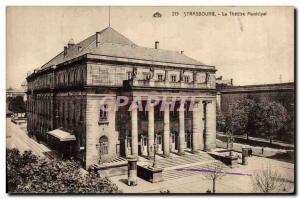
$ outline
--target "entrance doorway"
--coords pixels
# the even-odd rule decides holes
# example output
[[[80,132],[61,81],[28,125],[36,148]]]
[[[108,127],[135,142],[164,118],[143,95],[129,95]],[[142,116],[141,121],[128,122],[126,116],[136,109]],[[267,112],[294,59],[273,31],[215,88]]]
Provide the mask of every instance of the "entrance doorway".
[[[192,139],[191,132],[189,131],[185,131],[185,144],[186,146],[184,147],[191,149],[192,147]]]
[[[178,132],[174,131],[175,132],[171,133],[171,137],[170,148],[171,150],[169,151],[173,152],[178,150]]]
[[[127,137],[126,140],[126,156],[131,155],[131,150],[132,146],[131,143],[131,137]]]
[[[161,133],[159,133],[156,135],[156,139],[155,142],[157,145],[157,151],[158,153],[162,153],[163,150],[163,146],[162,145],[163,141]]]
[[[148,155],[147,148],[148,143],[148,139],[147,136],[143,135],[141,135],[141,155],[146,156]]]

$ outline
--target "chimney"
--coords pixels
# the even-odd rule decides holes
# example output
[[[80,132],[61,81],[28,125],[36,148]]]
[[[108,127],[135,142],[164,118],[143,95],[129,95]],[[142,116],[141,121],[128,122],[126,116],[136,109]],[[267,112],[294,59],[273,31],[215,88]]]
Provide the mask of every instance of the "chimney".
[[[69,47],[65,46],[64,47],[64,57],[66,57],[67,53],[67,48]]]
[[[68,48],[69,48],[75,45],[75,43],[73,39],[71,38],[68,43]]]
[[[183,54],[184,52],[185,51],[180,51],[180,54]]]
[[[155,49],[158,49],[159,47],[159,41],[155,41]]]
[[[96,32],[96,47],[98,47],[100,43],[100,32]]]

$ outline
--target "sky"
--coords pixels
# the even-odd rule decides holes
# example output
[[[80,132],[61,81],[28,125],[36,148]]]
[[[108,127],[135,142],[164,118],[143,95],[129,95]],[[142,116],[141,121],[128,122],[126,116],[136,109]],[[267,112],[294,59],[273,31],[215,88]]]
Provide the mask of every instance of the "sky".
[[[223,80],[232,78],[235,85],[265,84],[269,83],[294,82],[294,12],[292,7],[156,7],[110,7],[110,26],[138,45],[153,48],[155,40],[160,42],[159,48],[183,52],[187,55],[205,64],[215,66],[217,70],[216,76],[223,76]],[[72,37],[76,43],[107,27],[109,23],[109,7],[28,7],[7,7],[6,12],[6,88],[12,87],[17,89],[24,82],[28,72],[40,67],[60,52]],[[215,12],[216,16],[184,16],[185,12],[196,12],[200,13]],[[252,13],[258,12],[267,14],[264,16],[249,16],[248,12]],[[157,11],[161,13],[162,18],[154,18],[153,14]],[[180,16],[173,16],[173,12],[178,12]],[[235,12],[237,16],[230,16],[230,12]],[[240,16],[242,12],[247,16]]]

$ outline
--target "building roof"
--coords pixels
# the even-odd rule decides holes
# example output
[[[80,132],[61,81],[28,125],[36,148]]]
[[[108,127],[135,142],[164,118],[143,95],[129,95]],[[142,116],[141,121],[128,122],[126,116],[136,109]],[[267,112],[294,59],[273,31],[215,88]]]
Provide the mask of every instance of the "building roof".
[[[178,52],[166,50],[150,48],[142,47],[137,45],[111,27],[107,27],[107,28],[98,33],[99,39],[98,45],[96,45],[96,35],[97,33],[80,42],[76,44],[69,45],[66,56],[63,51],[44,65],[43,64],[42,69],[55,65],[62,63],[85,54],[93,54],[107,56],[126,58],[136,59],[141,60],[154,61],[170,63],[184,64],[193,65],[201,65],[208,66],[185,55]]]
[[[63,142],[64,141],[75,141],[76,139],[75,135],[73,135],[66,131],[62,129],[54,129],[54,130],[47,132],[49,134],[57,138],[61,141]]]
[[[225,86],[218,89],[221,93],[233,93],[250,92],[258,92],[277,91],[290,91],[294,92],[294,88],[295,86],[294,82],[290,82],[288,83],[284,83],[266,84],[251,85],[237,86]]]

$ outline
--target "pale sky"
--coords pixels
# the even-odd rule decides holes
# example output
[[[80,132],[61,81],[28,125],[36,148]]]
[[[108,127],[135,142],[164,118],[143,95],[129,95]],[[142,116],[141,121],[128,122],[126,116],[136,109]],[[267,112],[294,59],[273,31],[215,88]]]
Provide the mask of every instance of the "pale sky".
[[[224,79],[234,78],[234,85],[242,85],[272,83],[279,83],[282,75],[282,82],[294,81],[294,18],[293,7],[255,7],[251,8],[231,7],[222,8],[218,7],[111,7],[111,27],[118,31],[138,45],[153,48],[155,41],[160,41],[160,48],[170,50],[179,51],[183,50],[186,55],[206,64],[216,66],[218,76],[222,75]],[[108,7],[7,7],[7,14],[6,43],[7,83],[6,87],[18,88],[25,79],[27,72],[40,67],[60,52],[72,37],[76,43],[108,26]],[[221,16],[222,12],[226,13],[233,12],[254,12],[258,11],[267,13],[267,16]],[[190,16],[184,17],[184,12],[212,11],[216,12],[218,16]],[[161,18],[151,17],[157,10],[162,14]],[[179,17],[172,16],[172,11],[179,11]]]

